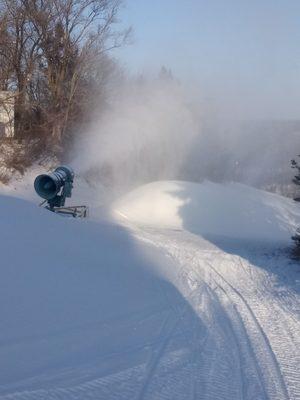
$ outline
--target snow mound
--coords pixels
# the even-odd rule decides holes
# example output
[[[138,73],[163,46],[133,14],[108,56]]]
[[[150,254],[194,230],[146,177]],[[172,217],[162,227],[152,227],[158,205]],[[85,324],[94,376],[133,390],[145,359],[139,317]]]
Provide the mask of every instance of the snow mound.
[[[206,181],[200,184],[196,183],[175,181],[163,181],[148,184],[136,189],[119,200],[113,206],[113,214],[140,225],[158,228],[183,229],[202,235],[216,235],[234,238],[264,240],[290,240],[290,236],[300,222],[300,209],[292,200],[244,185],[235,183],[225,184],[219,184]]]
[[[38,207],[27,201],[8,196],[0,196],[0,216],[1,220],[0,241],[1,260],[0,265],[0,314],[1,320],[0,345],[0,399],[5,392],[13,392],[25,389],[35,390],[34,382],[29,379],[36,376],[41,386],[51,376],[71,367],[77,368],[80,380],[83,374],[81,368],[87,373],[88,367],[92,370],[93,365],[104,359],[101,373],[108,375],[118,370],[124,360],[119,354],[120,349],[129,348],[137,343],[144,335],[137,330],[135,335],[136,315],[143,314],[144,310],[160,310],[164,308],[164,298],[158,296],[162,285],[171,287],[161,276],[160,265],[168,265],[163,255],[134,240],[126,229],[109,222],[96,222],[63,218]],[[149,335],[144,338],[150,342],[153,329],[148,325]],[[54,378],[52,386],[56,387],[57,382]],[[107,352],[110,358],[106,360]],[[63,398],[72,398],[68,395]]]
[[[207,242],[184,231],[160,231],[162,226],[231,234],[257,232],[286,236],[294,221],[300,220],[296,207],[289,200],[239,185],[194,184],[175,182],[159,182],[142,187],[126,196],[115,205],[115,211],[138,223],[155,226],[160,229],[132,229],[109,220],[79,220],[61,217],[22,199],[0,195],[0,322],[0,400],[74,399],[183,399],[189,393],[198,394],[204,386],[208,397],[234,400],[261,398],[296,399],[298,392],[298,356],[299,342],[293,332],[298,332],[297,313],[299,306],[297,283],[298,265],[289,265],[289,260],[255,257],[258,264],[252,265],[247,260],[219,251]],[[271,219],[271,228],[267,231],[268,223],[264,218]],[[287,396],[285,382],[291,394]]]

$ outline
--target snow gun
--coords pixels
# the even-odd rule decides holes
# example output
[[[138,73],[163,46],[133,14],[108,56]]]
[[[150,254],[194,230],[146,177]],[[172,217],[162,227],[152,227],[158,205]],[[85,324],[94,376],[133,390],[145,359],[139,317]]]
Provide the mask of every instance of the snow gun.
[[[87,206],[77,206],[65,207],[66,198],[71,198],[72,194],[73,184],[75,174],[71,167],[63,165],[58,167],[52,173],[39,175],[35,178],[34,187],[37,194],[45,200],[40,205],[47,203],[45,208],[49,210],[60,214],[69,215],[75,217],[87,217]]]

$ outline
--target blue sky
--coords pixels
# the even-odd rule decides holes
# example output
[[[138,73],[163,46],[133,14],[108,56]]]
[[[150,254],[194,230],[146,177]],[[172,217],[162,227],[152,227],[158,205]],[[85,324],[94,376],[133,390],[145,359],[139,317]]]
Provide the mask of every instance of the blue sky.
[[[132,72],[145,72],[152,71],[163,65],[171,68],[173,72],[191,91],[202,99],[209,99],[217,109],[226,114],[237,113],[242,117],[275,118],[300,118],[300,0],[188,0],[182,1],[160,0],[127,0],[120,16],[124,25],[131,25],[134,29],[133,44],[118,51],[118,56]]]

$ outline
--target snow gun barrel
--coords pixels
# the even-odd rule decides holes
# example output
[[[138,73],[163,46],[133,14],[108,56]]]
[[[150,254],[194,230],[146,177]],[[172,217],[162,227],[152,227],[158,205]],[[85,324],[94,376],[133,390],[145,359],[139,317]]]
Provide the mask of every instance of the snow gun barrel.
[[[53,199],[57,196],[61,189],[63,189],[64,197],[71,197],[71,194],[73,186],[74,172],[72,168],[68,166],[60,166],[51,173],[47,174],[42,174],[36,177],[34,183],[34,187],[37,194],[45,200],[49,200]]]

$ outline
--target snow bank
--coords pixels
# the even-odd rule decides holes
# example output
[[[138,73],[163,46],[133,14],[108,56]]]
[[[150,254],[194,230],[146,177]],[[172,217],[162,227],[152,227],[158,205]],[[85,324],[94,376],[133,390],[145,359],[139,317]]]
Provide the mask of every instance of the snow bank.
[[[149,320],[145,333],[135,329],[136,316],[144,315],[145,310],[165,310],[165,300],[161,295],[161,286],[166,285],[159,269],[160,264],[168,265],[164,257],[146,246],[135,241],[126,229],[109,222],[97,222],[70,219],[58,216],[27,201],[8,196],[0,196],[0,218],[1,222],[0,237],[0,312],[1,320],[0,343],[0,395],[22,389],[22,385],[33,390],[35,386],[30,379],[34,376],[39,383],[68,368],[78,369],[78,377],[82,376],[81,366],[87,374],[87,363],[91,365],[104,359],[108,353],[116,354],[101,364],[101,373],[105,375],[118,370],[124,359],[117,354],[119,350],[135,345],[142,339],[151,341],[154,333]],[[54,379],[53,386],[58,385]],[[65,376],[64,383],[69,380]]]
[[[182,399],[191,390],[191,377],[199,377],[197,384],[200,392],[205,385],[209,398],[240,399],[239,387],[245,383],[254,388],[256,396],[250,392],[249,398],[263,398],[260,394],[261,377],[254,374],[248,381],[254,359],[243,346],[249,346],[262,356],[261,367],[276,374],[279,367],[270,363],[266,369],[264,360],[275,359],[273,354],[268,358],[269,345],[264,348],[265,338],[259,339],[258,329],[241,329],[242,318],[234,315],[229,323],[229,307],[223,310],[221,301],[217,300],[215,283],[220,278],[207,263],[207,258],[229,278],[243,277],[244,269],[231,258],[226,261],[226,254],[212,251],[205,241],[198,238],[194,243],[185,232],[165,232],[165,240],[159,229],[163,227],[189,230],[199,233],[289,238],[289,230],[299,219],[297,207],[289,200],[240,185],[194,184],[181,182],[158,182],[141,187],[114,204],[114,212],[137,223],[159,228],[143,238],[153,245],[137,240],[138,233],[109,221],[78,220],[60,217],[27,201],[8,196],[0,196],[0,322],[0,400],[69,399],[116,399],[151,398]],[[245,310],[244,300],[238,304],[234,293],[231,310]],[[245,355],[246,375],[241,375],[240,368],[233,368]],[[248,272],[243,279],[234,280],[242,287],[249,278]],[[213,284],[211,289],[201,277],[207,275]],[[278,297],[277,293],[264,304],[273,304]],[[284,338],[293,353],[300,346],[290,347],[289,338]],[[268,382],[268,386],[274,387],[277,375]],[[253,318],[248,310],[245,318],[251,322]],[[163,243],[166,253],[157,248]],[[290,369],[293,381],[296,370]],[[231,301],[229,290],[225,302]],[[296,297],[288,294],[287,302]],[[283,338],[274,327],[281,343]],[[254,277],[252,283],[258,282],[253,268]],[[279,389],[277,398],[283,398]],[[257,295],[260,303],[263,296]]]
[[[147,184],[133,191],[122,198],[113,205],[113,211],[116,216],[124,218],[141,225],[159,228],[184,229],[202,235],[219,235],[233,238],[267,240],[290,240],[290,236],[300,222],[300,208],[291,200],[286,198],[237,183],[227,184],[218,184],[210,182],[205,182],[201,184],[175,181],[166,181]]]

